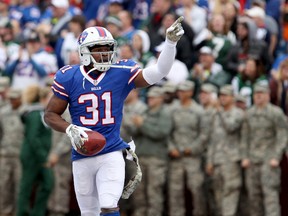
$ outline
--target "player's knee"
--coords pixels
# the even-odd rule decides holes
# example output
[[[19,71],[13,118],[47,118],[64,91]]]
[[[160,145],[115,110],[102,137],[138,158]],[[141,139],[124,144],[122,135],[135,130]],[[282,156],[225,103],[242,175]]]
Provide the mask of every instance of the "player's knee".
[[[101,212],[100,216],[120,216],[119,208],[117,207],[115,208],[101,208]]]

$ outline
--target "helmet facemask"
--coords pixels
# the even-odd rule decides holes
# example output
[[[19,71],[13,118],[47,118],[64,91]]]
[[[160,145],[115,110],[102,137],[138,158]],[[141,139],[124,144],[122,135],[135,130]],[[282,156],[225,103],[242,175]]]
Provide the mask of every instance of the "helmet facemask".
[[[90,64],[91,62],[93,63],[93,67],[97,69],[99,71],[107,71],[115,61],[116,53],[116,48],[115,50],[116,43],[112,44],[105,44],[101,45],[95,44],[91,46],[81,48],[81,54],[84,55],[89,55],[90,60]],[[92,50],[96,47],[105,47],[103,46],[111,48],[110,49],[110,51],[96,51],[92,52]],[[93,56],[93,54],[96,55],[94,54],[98,55],[98,59],[96,60]]]

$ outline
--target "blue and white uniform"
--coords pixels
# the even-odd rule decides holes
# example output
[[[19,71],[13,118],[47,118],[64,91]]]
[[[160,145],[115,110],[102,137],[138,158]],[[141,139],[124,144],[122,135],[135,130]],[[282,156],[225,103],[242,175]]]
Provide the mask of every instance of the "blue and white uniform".
[[[129,93],[135,86],[133,80],[141,70],[137,63],[132,60],[122,60],[116,63],[117,65],[130,66],[136,66],[131,69],[111,68],[97,76],[92,72],[88,75],[83,66],[76,65],[70,66],[70,65],[62,67],[56,74],[52,88],[56,96],[69,102],[69,109],[72,119],[72,123],[78,126],[86,127],[98,132],[105,136],[106,140],[106,147],[98,154],[103,154],[127,148],[128,144],[123,141],[120,137],[120,128],[122,120],[122,116],[123,104],[125,99]],[[76,160],[87,157],[82,155],[81,155],[73,149],[72,154],[72,160]]]

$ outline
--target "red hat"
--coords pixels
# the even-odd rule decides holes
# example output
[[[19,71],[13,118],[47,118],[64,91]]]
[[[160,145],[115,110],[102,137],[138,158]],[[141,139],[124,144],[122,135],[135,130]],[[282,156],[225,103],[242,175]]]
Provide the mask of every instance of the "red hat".
[[[10,0],[0,0],[0,2],[1,2],[8,5],[10,4]]]

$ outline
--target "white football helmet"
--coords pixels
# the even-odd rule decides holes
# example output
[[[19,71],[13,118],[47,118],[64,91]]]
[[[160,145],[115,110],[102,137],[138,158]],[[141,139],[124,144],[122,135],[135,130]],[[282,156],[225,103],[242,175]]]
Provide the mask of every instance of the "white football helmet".
[[[106,28],[102,27],[94,26],[96,27],[90,27],[84,30],[81,34],[78,39],[78,46],[79,44],[78,50],[80,59],[82,64],[86,66],[88,66],[91,62],[93,63],[93,67],[97,69],[99,71],[107,71],[114,62],[114,59],[116,59],[116,51],[117,43],[114,39],[112,35]],[[91,48],[97,46],[97,45],[101,46],[102,45],[107,45],[111,47],[111,51],[105,52],[97,52],[97,54],[100,54],[101,58],[101,62],[97,62],[93,57],[92,55]]]

